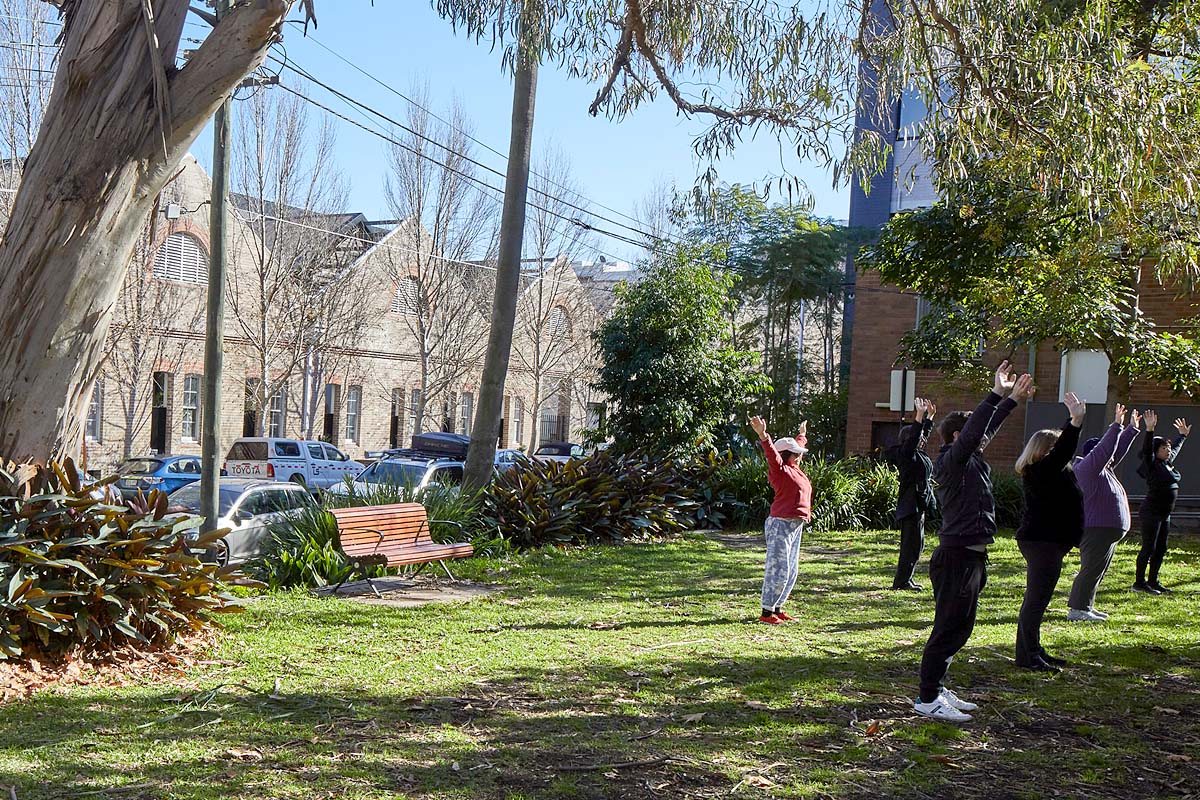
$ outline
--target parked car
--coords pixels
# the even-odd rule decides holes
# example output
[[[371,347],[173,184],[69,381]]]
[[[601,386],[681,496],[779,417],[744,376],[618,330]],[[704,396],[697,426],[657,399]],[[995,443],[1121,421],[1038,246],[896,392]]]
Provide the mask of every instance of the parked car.
[[[348,477],[354,477],[364,469],[364,465],[351,459],[335,447],[324,442],[279,438],[242,438],[234,442],[227,456],[224,468],[230,477],[251,478],[292,482],[316,491],[340,484]]]
[[[140,491],[147,494],[152,490],[158,490],[169,494],[186,485],[201,480],[201,465],[199,456],[147,456],[127,459],[116,469],[119,476],[116,486],[124,499],[132,499]]]
[[[533,455],[534,459],[542,461],[555,461],[564,463],[573,459],[582,458],[586,455],[583,447],[577,444],[565,442],[545,442],[540,445]]]
[[[332,494],[345,495],[351,492],[357,495],[369,494],[383,486],[401,487],[419,491],[431,485],[454,486],[461,485],[464,472],[464,462],[460,460],[414,456],[386,456],[376,461],[351,481],[330,487],[327,491]]]
[[[294,483],[229,477],[220,479],[218,490],[218,528],[229,528],[230,532],[211,548],[203,552],[202,557],[222,565],[237,564],[260,553],[270,534],[269,525],[297,516],[306,509],[316,508],[316,501],[304,487]],[[196,481],[173,492],[168,499],[170,506],[199,513],[201,500],[200,484]],[[187,539],[194,541],[200,533],[196,530],[188,534]]]
[[[498,472],[510,470],[518,466],[528,458],[521,449],[502,449],[497,451],[494,462],[495,467]]]

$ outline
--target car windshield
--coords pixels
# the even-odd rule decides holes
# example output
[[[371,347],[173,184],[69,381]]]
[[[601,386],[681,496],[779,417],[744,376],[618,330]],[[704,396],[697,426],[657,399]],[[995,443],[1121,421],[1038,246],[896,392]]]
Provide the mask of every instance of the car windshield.
[[[180,488],[169,495],[169,505],[186,508],[190,511],[199,511],[201,502],[201,490],[199,481]],[[243,488],[239,486],[221,486],[219,489],[218,516],[226,516],[243,492]]]
[[[144,458],[126,460],[119,468],[119,473],[125,475],[136,475],[151,474],[159,470],[162,466],[162,461],[156,459]]]
[[[426,466],[421,464],[404,464],[392,462],[377,462],[361,474],[355,481],[374,485],[413,486],[419,485],[424,477],[426,470]]]

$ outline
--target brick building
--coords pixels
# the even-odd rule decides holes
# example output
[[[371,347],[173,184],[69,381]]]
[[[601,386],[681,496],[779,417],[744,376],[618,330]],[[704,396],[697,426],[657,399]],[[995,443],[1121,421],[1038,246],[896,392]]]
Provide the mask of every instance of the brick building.
[[[937,402],[939,414],[958,409],[971,410],[981,399],[980,392],[965,394],[942,384],[937,370],[914,370],[903,376],[897,344],[929,308],[919,296],[881,283],[878,274],[856,272],[853,256],[847,259],[846,276],[854,290],[846,305],[843,358],[848,359],[848,405],[847,452],[867,455],[894,442],[903,420],[912,420],[911,402],[901,403],[899,385],[907,385],[907,395],[929,396]],[[1010,469],[1029,435],[1040,428],[1061,426],[1066,416],[1059,402],[1066,391],[1074,391],[1090,403],[1084,436],[1099,435],[1107,423],[1104,407],[1116,390],[1111,388],[1107,357],[1097,351],[1064,352],[1047,343],[1013,357],[1014,370],[1033,374],[1038,390],[1035,400],[1015,411],[988,450],[988,460],[998,469]],[[852,186],[849,225],[878,231],[894,213],[930,205],[937,197],[928,165],[922,160],[915,130],[927,111],[919,97],[877,98],[872,95],[870,70],[865,66],[861,75],[865,100],[888,103],[887,125],[881,130],[870,113],[859,116],[859,126],[872,126],[893,148],[886,170],[865,187],[856,180]],[[1150,321],[1168,328],[1197,313],[1196,296],[1157,283],[1150,269],[1143,269],[1139,306]],[[1175,434],[1169,422],[1179,415],[1200,424],[1200,409],[1195,398],[1174,396],[1169,387],[1135,379],[1129,387],[1129,401],[1138,409],[1154,408],[1160,414],[1160,433]],[[1182,504],[1187,508],[1200,505],[1200,447],[1185,448],[1179,462],[1184,479]],[[1145,484],[1135,473],[1135,458],[1124,463],[1123,479],[1135,498]],[[1004,354],[988,351],[982,356],[985,364],[997,364]],[[928,449],[933,453],[940,445],[935,433]]]
[[[362,303],[365,322],[360,336],[328,353],[324,365],[312,357],[283,377],[265,409],[255,409],[249,400],[261,373],[262,348],[255,349],[227,304],[225,370],[222,388],[222,449],[243,435],[280,435],[326,439],[354,458],[368,451],[406,444],[418,427],[413,415],[421,394],[417,350],[412,330],[411,279],[397,275],[396,256],[407,251],[393,241],[402,225],[372,223],[359,214],[327,215],[320,227],[337,232],[336,250],[367,288]],[[116,308],[107,361],[97,383],[86,428],[90,469],[108,469],[127,456],[151,453],[199,454],[207,270],[209,178],[190,155],[164,194],[145,233],[145,258],[129,267],[145,274],[132,276]],[[540,375],[538,392],[517,354],[531,345],[520,324],[514,338],[514,355],[506,386],[502,447],[528,447],[536,437],[578,440],[604,412],[600,399],[591,396],[587,347],[580,346]],[[525,292],[552,280],[554,300],[543,335],[582,345],[604,305],[591,277],[580,280],[577,265],[558,264],[550,280],[546,268],[531,268],[523,282]],[[427,403],[420,429],[470,432],[482,367],[481,358],[470,362]],[[256,235],[253,216],[234,199],[228,222],[231,242],[228,278],[231,296],[253,280],[254,260],[238,243]],[[467,339],[486,342],[491,298],[487,283],[463,287],[461,321]],[[482,275],[494,268],[479,264]],[[287,333],[277,335],[286,346]]]

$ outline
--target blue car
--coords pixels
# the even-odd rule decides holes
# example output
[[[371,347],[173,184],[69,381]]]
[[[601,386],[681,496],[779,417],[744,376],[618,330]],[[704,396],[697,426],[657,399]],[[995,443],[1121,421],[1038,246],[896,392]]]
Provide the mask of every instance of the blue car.
[[[125,461],[118,469],[119,480],[116,485],[125,499],[134,498],[140,491],[146,494],[155,489],[168,493],[200,480],[201,474],[201,464],[199,456],[152,456],[132,458]]]

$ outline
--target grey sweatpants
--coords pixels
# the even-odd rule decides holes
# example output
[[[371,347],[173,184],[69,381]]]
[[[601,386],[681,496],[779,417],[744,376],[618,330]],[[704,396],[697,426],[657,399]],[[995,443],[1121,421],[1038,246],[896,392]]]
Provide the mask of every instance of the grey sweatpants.
[[[797,579],[799,550],[805,521],[800,519],[768,517],[764,526],[766,545],[766,561],[762,595],[762,609],[779,610],[788,599]]]
[[[1090,527],[1085,529],[1080,546],[1080,569],[1074,581],[1069,600],[1069,608],[1077,610],[1087,610],[1093,607],[1098,587],[1109,568],[1118,544],[1129,531],[1115,528]]]

